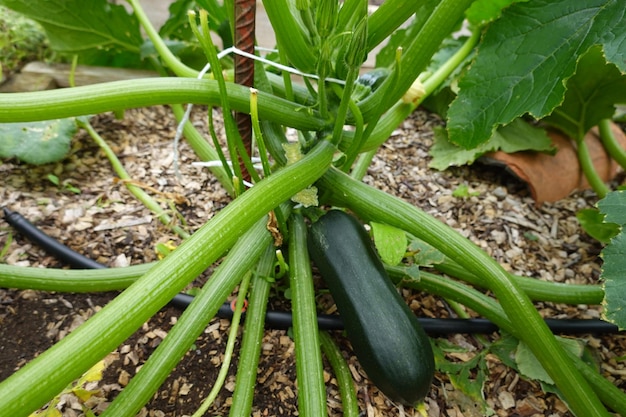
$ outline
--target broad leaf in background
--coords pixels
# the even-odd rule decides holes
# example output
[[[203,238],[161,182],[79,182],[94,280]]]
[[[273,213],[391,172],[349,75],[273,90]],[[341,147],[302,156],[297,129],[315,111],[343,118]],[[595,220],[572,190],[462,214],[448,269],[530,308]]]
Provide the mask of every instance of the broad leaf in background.
[[[25,123],[8,123],[0,124],[0,158],[15,158],[27,163],[37,165],[55,162],[63,159],[67,154],[70,148],[70,142],[78,128],[74,118]]]
[[[530,379],[537,380],[553,385],[555,383],[536,358],[530,349],[524,342],[520,341],[515,352],[515,360],[520,373]],[[584,350],[584,344],[579,340],[560,337],[557,336],[557,339],[563,348],[578,357],[582,357]]]
[[[440,128],[435,130],[435,141],[430,151],[432,158],[430,166],[439,170],[444,170],[450,166],[458,166],[472,163],[478,158],[486,153],[498,150],[508,153],[512,153],[527,150],[533,150],[541,152],[553,152],[554,150],[551,140],[543,129],[532,126],[521,119],[517,119],[508,125],[499,128],[488,141],[473,149],[467,150],[460,147],[449,141],[446,130]]]
[[[476,0],[466,12],[466,16],[469,22],[474,25],[481,25],[493,21],[499,17],[503,9],[514,3],[522,1],[529,1],[527,0]]]
[[[615,114],[615,103],[626,103],[626,77],[615,65],[607,63],[600,47],[596,46],[581,56],[576,69],[576,73],[567,82],[567,89],[563,103],[549,116],[544,120],[560,129],[579,142],[589,130],[603,119],[610,118]]]
[[[371,222],[370,224],[376,248],[383,262],[389,265],[394,266],[399,264],[405,256],[407,248],[407,239],[404,231],[388,225],[379,223]]]
[[[106,51],[110,54],[109,61],[126,66],[137,66],[139,58],[139,49],[143,42],[138,22],[134,15],[129,14],[123,6],[111,4],[105,0],[92,0],[88,2],[77,0],[0,0],[0,4],[20,13],[40,23],[47,33],[52,49],[63,54],[78,54],[83,58],[80,63],[91,63],[95,60],[102,65],[103,55],[102,51]],[[124,58],[121,62],[113,56],[123,54]],[[136,62],[129,62],[132,58]]]
[[[527,113],[536,118],[542,118],[548,115],[562,102],[565,91],[564,82],[574,73],[578,57],[593,46],[599,44],[604,46],[607,61],[617,64],[621,71],[626,70],[626,30],[626,9],[620,0],[594,0],[573,2],[569,0],[532,0],[524,3],[516,3],[503,10],[502,16],[488,27],[478,51],[476,60],[459,83],[460,90],[448,113],[448,132],[451,141],[467,149],[475,147],[489,139],[498,125],[506,124]]]
[[[191,41],[197,41],[189,25],[188,10],[192,10],[202,8],[208,12],[209,26],[211,30],[219,34],[222,40],[224,49],[228,47],[232,46],[232,36],[229,23],[229,18],[226,9],[227,1],[225,5],[221,5],[215,0],[178,0],[170,4],[169,9],[169,18],[159,30],[159,34],[166,39],[173,39]]]
[[[621,329],[626,329],[626,310],[623,305],[626,298],[626,234],[624,228],[626,224],[626,190],[619,190],[608,193],[605,198],[598,202],[598,208],[605,216],[605,222],[615,223],[620,226],[620,231],[600,253],[603,260],[601,277],[604,283],[605,296],[603,302],[604,309],[603,314],[605,319],[615,324]]]

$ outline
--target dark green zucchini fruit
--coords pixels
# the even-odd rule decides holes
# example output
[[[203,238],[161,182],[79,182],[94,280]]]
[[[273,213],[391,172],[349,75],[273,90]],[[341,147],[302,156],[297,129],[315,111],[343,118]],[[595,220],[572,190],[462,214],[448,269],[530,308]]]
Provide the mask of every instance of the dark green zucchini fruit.
[[[429,391],[434,373],[434,358],[429,339],[415,316],[405,303],[388,277],[381,261],[365,229],[354,217],[342,211],[331,210],[310,226],[308,242],[310,256],[330,290],[344,323],[347,334],[356,356],[370,379],[381,391],[393,401],[412,406],[423,400]]]

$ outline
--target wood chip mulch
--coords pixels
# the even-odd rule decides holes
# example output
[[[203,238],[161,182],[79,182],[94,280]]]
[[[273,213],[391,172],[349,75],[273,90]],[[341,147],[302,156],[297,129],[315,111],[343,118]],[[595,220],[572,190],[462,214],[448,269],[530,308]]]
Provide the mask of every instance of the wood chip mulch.
[[[598,283],[601,246],[582,231],[575,217],[576,211],[593,206],[597,198],[589,192],[577,193],[564,200],[536,207],[523,183],[495,168],[477,165],[440,172],[428,168],[432,129],[442,121],[420,110],[403,123],[380,150],[364,181],[415,204],[468,237],[512,272],[545,280],[582,284]],[[37,167],[6,160],[0,167],[0,202],[10,209],[21,213],[46,232],[77,251],[114,268],[157,260],[155,244],[181,241],[125,190],[101,151],[84,132],[75,137],[72,152],[63,162]],[[228,203],[229,199],[207,170],[190,165],[195,158],[184,141],[180,147],[180,181],[174,176],[172,143],[176,126],[166,106],[127,111],[122,121],[109,114],[94,116],[92,125],[111,145],[133,179],[160,192],[183,195],[189,203],[177,206],[192,232]],[[81,324],[117,294],[68,294],[0,289],[0,381]],[[191,416],[210,390],[222,360],[229,321],[214,319],[139,416]],[[293,416],[298,414],[293,342],[287,331],[271,330],[264,337],[253,416]],[[167,306],[107,357],[103,380],[94,384],[100,392],[89,400],[88,406],[98,413],[119,393],[163,339],[181,312]],[[564,404],[554,395],[544,393],[537,382],[527,380],[505,366],[494,355],[487,355],[489,377],[484,390],[487,402],[497,416],[571,416]],[[394,405],[370,384],[341,333],[335,335],[350,365],[358,389],[359,405],[363,416],[419,416],[418,412]],[[425,404],[427,416],[470,417],[481,415],[476,406],[454,386],[446,375],[437,374]],[[63,265],[15,232],[0,218],[0,249],[13,237],[3,262],[21,266],[59,268]],[[626,369],[620,359],[626,352],[625,335],[583,336],[603,364],[605,376],[624,389]],[[403,290],[408,303],[420,315],[445,318],[451,314],[444,301],[429,294]],[[545,317],[599,318],[600,306],[570,306],[540,303],[536,306]],[[456,360],[469,360],[481,350],[481,340],[498,340],[498,334],[481,337],[473,335],[455,335],[447,337],[448,342],[466,349]],[[237,363],[236,356],[225,386],[209,412],[211,416],[228,414]],[[326,366],[329,415],[342,416],[335,378]],[[81,404],[74,398],[63,398],[63,416],[83,416]],[[273,307],[287,308],[278,286],[272,299]],[[205,131],[204,109],[194,113],[194,124]],[[453,191],[463,184],[469,187],[470,197],[454,197]],[[57,176],[62,182],[58,187],[46,178],[49,173]],[[167,208],[165,194],[153,194]],[[193,283],[197,287],[208,277],[209,271]],[[71,186],[78,188],[81,194],[72,193]]]

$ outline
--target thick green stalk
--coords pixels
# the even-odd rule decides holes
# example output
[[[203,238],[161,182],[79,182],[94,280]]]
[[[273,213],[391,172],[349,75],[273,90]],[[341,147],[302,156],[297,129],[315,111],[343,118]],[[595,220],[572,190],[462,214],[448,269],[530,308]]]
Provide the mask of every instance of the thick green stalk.
[[[181,104],[192,103],[216,106],[220,104],[220,92],[216,80],[200,80],[185,78],[155,78],[119,81],[72,88],[25,93],[0,94],[0,123],[35,121],[94,114],[116,110],[166,104]],[[270,120],[301,130],[322,130],[328,124],[317,116],[316,111],[306,112],[302,111],[302,106],[263,92],[259,92],[259,117],[263,120]],[[249,112],[249,88],[226,82],[227,95],[233,110],[243,112]]]
[[[239,180],[237,184],[234,184],[236,193],[243,192],[243,179],[242,168],[239,163],[240,159],[249,155],[238,155],[237,148],[237,143],[241,143],[242,141],[230,108],[229,97],[227,93],[225,80],[222,72],[222,68],[217,55],[217,50],[212,40],[208,25],[208,18],[207,11],[201,9],[200,14],[200,27],[196,28],[195,13],[189,13],[189,22],[195,35],[196,35],[211,66],[212,72],[218,84],[220,95],[220,103],[223,113],[223,120],[226,133],[226,141],[232,164],[233,173]]]
[[[367,151],[360,154],[350,173],[351,177],[357,180],[361,180],[366,175],[369,168],[373,159],[377,152],[377,149],[373,149]]]
[[[555,282],[543,281],[539,279],[509,274],[510,276],[528,296],[532,301],[545,301],[559,303],[600,305],[604,297],[604,291],[601,285],[585,285],[567,284]],[[435,269],[454,277],[470,283],[481,288],[485,288],[485,281],[484,279],[469,272],[458,264],[447,259],[442,263],[435,265]]]
[[[598,396],[607,407],[621,416],[626,416],[626,397],[625,393],[612,383],[601,375],[596,369],[576,356],[571,351],[567,351],[576,367],[590,383]]]
[[[451,33],[464,16],[464,13],[473,0],[442,0],[433,10],[417,35],[403,51],[401,62],[401,70],[398,79],[388,78],[376,91],[359,104],[365,120],[369,120],[371,113],[375,111],[381,101],[393,102],[400,99],[418,76],[426,67],[444,39]]]
[[[177,76],[197,78],[199,72],[182,63],[169,49],[154,27],[145,13],[138,0],[127,0],[130,4],[140,24],[152,42],[157,52],[167,67],[171,69]]]
[[[496,295],[512,324],[520,329],[520,337],[529,347],[562,392],[573,412],[578,415],[608,416],[606,410],[580,372],[573,367],[568,357],[534,307],[531,301],[500,265],[479,248],[443,223],[408,203],[398,198],[359,182],[334,169],[330,169],[317,184],[328,192],[330,204],[348,207],[362,217],[403,229],[428,243],[474,274],[485,279],[487,287]]]
[[[609,154],[622,168],[622,169],[626,170],[626,151],[619,143],[616,139],[612,129],[612,123],[611,119],[603,119],[598,126],[601,140],[605,148]]]
[[[238,362],[235,389],[233,393],[232,405],[228,415],[232,417],[247,416],[252,415],[252,409],[255,385],[257,378],[257,372],[263,337],[265,329],[265,317],[269,293],[272,285],[269,279],[273,271],[275,255],[275,249],[274,245],[268,245],[258,264],[255,276],[253,278],[248,307],[246,314],[246,319]]]
[[[295,16],[297,12],[293,1],[289,0],[272,0],[264,3],[264,6],[275,33],[279,49],[285,54],[292,65],[301,71],[308,73],[314,70],[317,62],[317,57],[303,29],[303,25]]]
[[[0,287],[63,292],[99,292],[125,289],[150,269],[155,263],[116,268],[96,270],[69,270],[63,269],[22,267],[0,264]],[[511,274],[511,279],[515,280],[522,290],[534,301],[545,301],[558,303],[599,305],[604,297],[604,291],[601,285],[585,285],[567,284],[552,282]],[[485,284],[483,279],[472,274],[454,262],[447,261],[434,267],[439,271],[472,284],[483,288]]]
[[[219,308],[241,279],[254,265],[256,261],[271,241],[271,236],[266,229],[266,217],[260,220],[239,239],[193,301],[186,309],[163,341],[144,364],[138,373],[115,399],[102,415],[123,416],[135,416],[163,382],[189,349],[217,312]]]
[[[367,14],[366,10],[367,6],[367,0],[347,0],[342,3],[338,13],[335,33],[342,33],[351,31],[357,22],[356,19],[359,19]]]
[[[604,182],[595,168],[593,161],[589,152],[589,148],[583,138],[577,141],[577,154],[581,169],[587,180],[594,191],[600,199],[604,198],[610,190],[608,186]]]
[[[404,268],[400,267],[389,267],[387,270],[391,278],[395,283],[407,288],[412,288],[457,301],[468,307],[495,324],[502,330],[519,339],[520,338],[519,329],[515,327],[507,317],[502,308],[494,299],[462,283],[450,279],[444,276],[436,275],[421,270],[419,280],[406,280]],[[621,415],[626,415],[626,395],[609,381],[601,376],[598,372],[570,351],[566,351],[572,362],[590,384],[604,404]]]
[[[413,1],[409,2],[405,0],[387,0],[381,4],[373,14],[369,18],[369,25],[370,29],[368,37],[368,50],[371,50],[382,42],[403,24],[408,21],[411,17],[420,7],[425,1]]]
[[[238,238],[264,215],[297,192],[309,185],[322,175],[330,165],[335,148],[328,141],[322,141],[301,160],[279,171],[255,185],[217,214],[167,257],[158,263],[137,281],[81,326],[0,384],[0,417],[26,416],[44,404],[87,370],[97,361],[113,350],[197,276],[235,243]]]
[[[240,238],[194,300],[185,310],[167,336],[141,368],[139,372],[115,399],[103,414],[103,416],[111,415],[116,417],[136,415],[144,404],[148,402],[155,392],[182,358],[215,315],[222,304],[241,279],[254,265],[258,258],[272,240],[271,236],[266,228],[267,218],[262,218]]]
[[[298,405],[299,415],[303,417],[322,417],[327,415],[326,404],[326,390],[323,375],[323,367],[321,353],[312,273],[307,248],[306,225],[301,214],[297,213],[292,213],[289,223],[289,276],[292,299],[293,330],[295,343],[296,375],[298,386]]]
[[[30,289],[49,291],[82,293],[121,290],[128,287],[155,265],[155,263],[119,268],[115,268],[92,270],[73,270],[46,268],[24,267],[0,264],[0,287],[5,288]]]
[[[413,102],[407,103],[399,101],[394,105],[381,117],[370,135],[366,138],[365,142],[360,148],[361,153],[377,149],[382,143],[388,139],[391,134],[397,127],[401,123],[420,105],[422,101],[436,90],[467,57],[476,45],[480,36],[480,31],[475,30],[457,52],[423,82],[424,94],[420,99]],[[344,131],[344,137],[339,147],[343,150],[347,149],[354,140],[352,131]]]
[[[156,200],[155,200],[139,186],[134,184],[131,178],[120,161],[117,156],[102,137],[98,134],[88,121],[83,121],[78,118],[78,125],[84,128],[105,154],[112,166],[115,172],[122,181],[129,192],[146,207],[155,214],[161,223],[168,227],[180,237],[183,239],[189,237],[189,233],[179,226],[175,224],[173,220],[165,211]]]
[[[333,341],[330,335],[326,332],[320,332],[321,347],[324,354],[334,371],[342,402],[342,407],[343,417],[359,417],[359,411],[353,378],[350,370],[339,348]]]

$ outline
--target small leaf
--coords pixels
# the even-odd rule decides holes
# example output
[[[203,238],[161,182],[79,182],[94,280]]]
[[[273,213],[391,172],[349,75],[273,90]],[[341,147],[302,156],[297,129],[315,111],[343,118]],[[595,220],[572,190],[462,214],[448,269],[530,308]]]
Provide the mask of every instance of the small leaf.
[[[408,248],[409,253],[413,256],[413,260],[418,266],[430,267],[445,261],[445,255],[437,249],[418,238],[412,237]]]
[[[78,381],[78,386],[90,382],[94,382],[102,380],[102,373],[105,367],[105,363],[103,359],[91,367]]]
[[[467,198],[473,196],[477,196],[481,194],[478,192],[470,192],[469,187],[467,184],[460,184],[452,193],[453,196],[459,198]]]
[[[57,186],[60,184],[60,180],[59,180],[58,176],[57,176],[53,174],[48,174],[47,177],[50,182]]]
[[[372,222],[370,224],[376,248],[383,262],[392,266],[399,264],[404,257],[407,247],[407,239],[404,231],[384,224]]]
[[[554,150],[551,140],[544,129],[533,126],[521,119],[517,119],[511,123],[498,129],[487,142],[469,150],[460,147],[449,141],[446,131],[441,128],[435,130],[435,142],[430,151],[432,158],[430,166],[439,170],[444,170],[450,166],[458,166],[472,163],[481,156],[489,152],[500,150],[507,153],[513,153],[528,150],[543,152],[553,152]]]
[[[521,374],[531,379],[538,380],[552,385],[555,383],[547,373],[530,349],[525,343],[520,341],[515,354],[515,360]],[[580,340],[563,338],[557,336],[557,340],[560,342],[562,347],[578,357],[582,356],[584,349],[584,345]]]
[[[595,239],[603,243],[609,243],[610,240],[619,233],[620,229],[618,224],[606,222],[604,220],[605,216],[596,209],[582,209],[575,214],[578,220],[585,232]]]
[[[5,158],[15,157],[24,162],[37,165],[55,162],[63,159],[69,151],[71,139],[78,129],[74,118],[24,123],[10,123],[0,124],[0,157]]]

